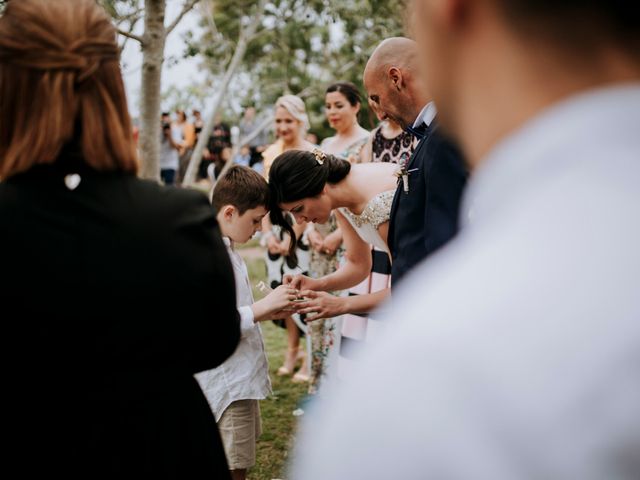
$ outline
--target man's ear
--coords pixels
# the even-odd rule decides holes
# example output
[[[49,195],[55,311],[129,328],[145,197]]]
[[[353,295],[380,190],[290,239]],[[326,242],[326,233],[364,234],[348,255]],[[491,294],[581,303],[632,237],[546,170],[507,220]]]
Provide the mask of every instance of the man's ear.
[[[390,67],[388,71],[388,77],[393,86],[394,89],[400,91],[403,86],[403,81],[402,74],[401,70],[396,67]]]

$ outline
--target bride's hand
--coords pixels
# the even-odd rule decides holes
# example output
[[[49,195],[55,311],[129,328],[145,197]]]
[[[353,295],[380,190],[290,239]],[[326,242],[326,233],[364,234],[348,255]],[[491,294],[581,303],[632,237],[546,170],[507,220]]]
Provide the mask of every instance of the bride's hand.
[[[338,316],[346,313],[345,308],[345,301],[344,297],[338,297],[326,292],[321,292],[310,290],[300,291],[300,296],[305,297],[305,301],[300,301],[297,305],[297,312],[300,314],[307,314],[306,320],[310,321]]]

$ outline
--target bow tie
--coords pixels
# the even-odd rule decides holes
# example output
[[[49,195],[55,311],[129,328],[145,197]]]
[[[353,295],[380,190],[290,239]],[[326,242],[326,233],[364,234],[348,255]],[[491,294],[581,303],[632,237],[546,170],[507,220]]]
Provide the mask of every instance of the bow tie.
[[[410,133],[418,139],[418,140],[422,140],[426,135],[427,131],[429,127],[423,122],[417,127],[410,126],[406,126],[405,130]]]

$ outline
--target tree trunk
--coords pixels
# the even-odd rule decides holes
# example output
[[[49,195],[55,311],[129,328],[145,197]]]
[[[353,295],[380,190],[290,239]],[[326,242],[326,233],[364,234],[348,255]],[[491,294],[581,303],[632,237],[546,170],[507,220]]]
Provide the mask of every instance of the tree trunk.
[[[212,133],[215,122],[215,117],[224,97],[228,86],[246,51],[249,42],[255,33],[262,19],[264,8],[267,0],[260,0],[253,18],[248,26],[244,29],[242,29],[232,58],[227,68],[218,90],[218,94],[215,98],[205,125],[199,135],[198,141],[192,154],[183,182],[183,186],[191,186],[195,181],[197,172],[201,163],[204,150]]]
[[[166,0],[145,0],[145,16],[144,20],[145,28],[143,39],[143,55],[140,109],[141,115],[140,150],[142,163],[141,168],[141,177],[160,181],[159,155],[161,136],[160,118],[161,84],[161,79],[165,41],[165,33],[164,20]]]

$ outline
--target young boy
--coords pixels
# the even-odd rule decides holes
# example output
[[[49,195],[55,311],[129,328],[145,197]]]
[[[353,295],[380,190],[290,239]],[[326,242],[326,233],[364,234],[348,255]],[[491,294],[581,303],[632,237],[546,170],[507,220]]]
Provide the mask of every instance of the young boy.
[[[261,300],[254,302],[245,262],[234,249],[234,244],[247,242],[261,227],[262,218],[267,214],[269,188],[264,178],[250,168],[242,166],[233,166],[216,184],[212,197],[212,202],[217,211],[217,218],[235,273],[237,304],[241,319],[241,340],[234,354],[218,368],[200,373],[196,376],[207,398],[216,418],[233,480],[244,480],[248,469],[255,464],[256,441],[261,432],[261,425],[258,399],[263,399],[272,392],[269,373],[259,321],[287,316],[282,310],[291,306],[297,295],[297,291],[283,284]]]

